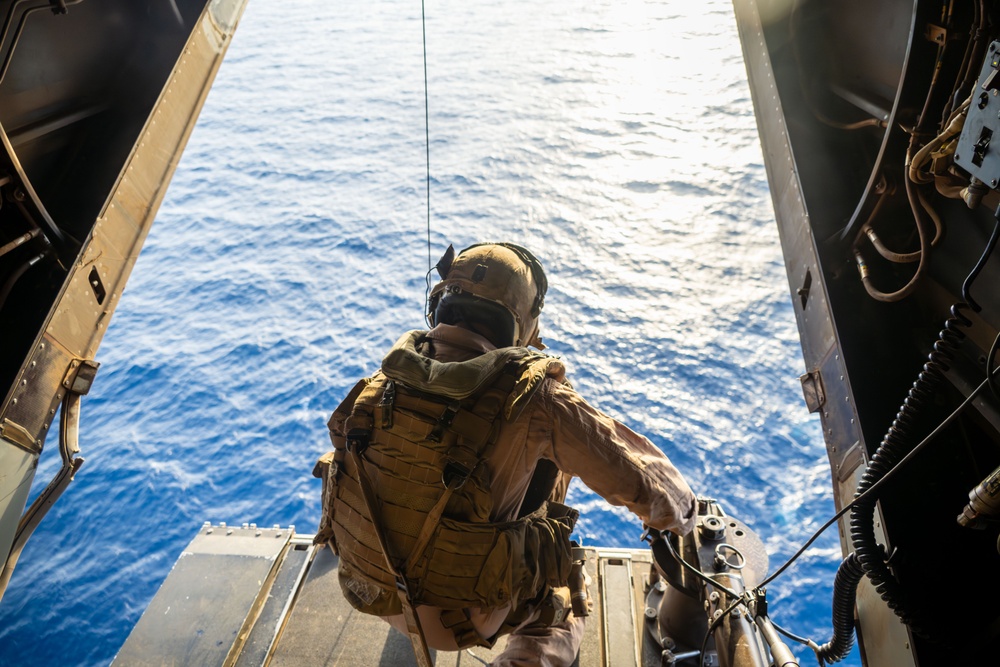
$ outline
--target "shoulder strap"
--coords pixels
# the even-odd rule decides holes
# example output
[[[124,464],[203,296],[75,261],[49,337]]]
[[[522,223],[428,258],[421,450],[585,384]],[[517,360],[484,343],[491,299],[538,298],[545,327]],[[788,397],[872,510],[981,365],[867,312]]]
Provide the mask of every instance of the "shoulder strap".
[[[434,667],[419,618],[411,601],[408,583],[391,558],[381,520],[380,514],[377,510],[378,502],[370,479],[365,468],[364,460],[360,454],[367,445],[371,433],[370,429],[365,433],[357,428],[347,434],[347,448],[356,467],[364,502],[389,571],[396,580],[397,592],[402,608],[409,638],[419,667]]]

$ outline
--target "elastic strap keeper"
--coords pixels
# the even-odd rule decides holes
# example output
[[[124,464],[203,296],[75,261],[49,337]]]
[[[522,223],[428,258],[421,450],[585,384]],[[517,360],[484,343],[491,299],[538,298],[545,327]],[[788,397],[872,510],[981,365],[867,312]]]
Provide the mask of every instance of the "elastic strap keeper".
[[[378,405],[381,412],[381,426],[383,430],[391,429],[393,423],[392,414],[394,407],[396,396],[395,382],[389,378],[386,383],[383,393]]]

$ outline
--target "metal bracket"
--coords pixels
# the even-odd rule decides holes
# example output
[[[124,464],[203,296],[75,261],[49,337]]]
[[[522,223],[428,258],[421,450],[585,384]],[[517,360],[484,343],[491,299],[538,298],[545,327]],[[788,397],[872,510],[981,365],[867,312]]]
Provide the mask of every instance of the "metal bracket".
[[[825,395],[820,370],[815,370],[800,376],[804,398],[808,409],[811,414],[819,411],[825,402]]]
[[[92,360],[73,360],[67,372],[62,383],[67,390],[73,393],[81,395],[86,395],[91,388],[100,364]]]
[[[942,45],[947,41],[948,35],[947,30],[940,26],[933,24],[928,24],[925,29],[924,37],[930,42]]]
[[[6,417],[0,425],[0,437],[9,442],[35,455],[39,455],[42,450],[41,444],[33,438],[30,432],[24,427],[12,421]]]

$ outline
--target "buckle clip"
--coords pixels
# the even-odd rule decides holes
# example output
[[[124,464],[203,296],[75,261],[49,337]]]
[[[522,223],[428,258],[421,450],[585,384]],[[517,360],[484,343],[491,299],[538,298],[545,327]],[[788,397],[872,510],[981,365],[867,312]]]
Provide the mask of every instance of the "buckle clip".
[[[448,457],[442,472],[442,483],[445,488],[449,488],[455,490],[461,489],[473,474],[478,465],[471,468],[456,460]]]
[[[428,440],[435,442],[440,442],[443,434],[444,429],[450,427],[453,422],[455,417],[461,409],[461,403],[456,401],[447,405],[444,411],[437,421],[437,424],[433,430],[427,437]]]
[[[369,445],[371,437],[371,431],[366,429],[358,428],[350,430],[346,436],[346,447],[356,455],[362,454]]]

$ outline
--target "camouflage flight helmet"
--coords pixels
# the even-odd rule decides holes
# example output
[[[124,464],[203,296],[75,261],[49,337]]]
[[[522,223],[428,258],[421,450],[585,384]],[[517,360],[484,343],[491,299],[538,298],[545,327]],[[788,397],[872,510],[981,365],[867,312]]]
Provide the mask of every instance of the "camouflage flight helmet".
[[[436,266],[441,279],[433,288],[428,299],[428,321],[433,326],[440,323],[455,324],[462,322],[471,329],[482,333],[499,347],[532,345],[538,349],[544,349],[539,333],[539,318],[547,288],[547,282],[542,266],[532,253],[520,246],[509,243],[483,243],[470,246],[456,256],[451,245]]]

